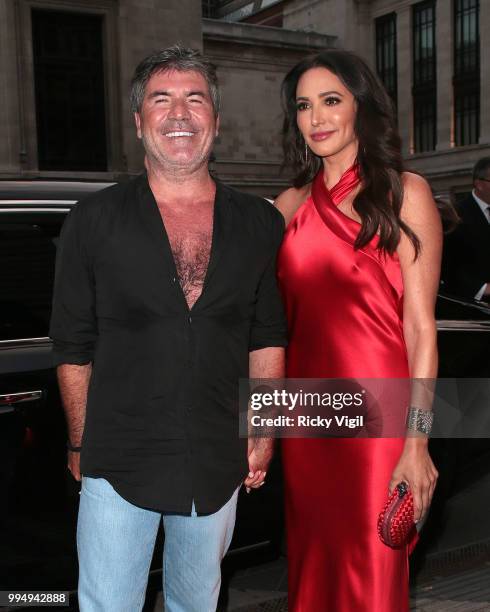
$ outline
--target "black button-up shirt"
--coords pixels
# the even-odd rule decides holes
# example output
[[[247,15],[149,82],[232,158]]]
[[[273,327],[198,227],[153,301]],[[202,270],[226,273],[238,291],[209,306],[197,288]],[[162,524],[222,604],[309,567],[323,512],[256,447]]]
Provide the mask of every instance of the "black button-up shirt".
[[[238,436],[238,380],[248,376],[249,351],[286,344],[285,318],[275,276],[275,257],[285,228],[281,214],[271,205],[260,197],[244,194],[217,182],[210,260],[201,296],[190,310],[180,285],[167,234],[145,174],[133,180],[101,191],[82,201],[69,215],[63,228],[58,256],[51,327],[56,365],[93,363],[86,410],[80,469],[84,475],[106,478],[123,497],[136,505],[161,511],[189,513],[193,499],[198,513],[217,512],[248,472],[246,439]]]

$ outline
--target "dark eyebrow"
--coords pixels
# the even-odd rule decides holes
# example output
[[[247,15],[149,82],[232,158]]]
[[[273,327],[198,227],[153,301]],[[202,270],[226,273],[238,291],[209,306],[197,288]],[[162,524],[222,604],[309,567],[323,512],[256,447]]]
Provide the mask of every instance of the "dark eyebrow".
[[[171,95],[168,91],[164,90],[156,90],[152,92],[147,97],[151,99],[156,97],[163,96],[171,97]],[[197,90],[195,91],[191,91],[185,95],[188,97],[193,96],[200,96],[204,98],[206,98],[206,94],[201,91]]]
[[[207,97],[205,92],[198,90],[194,91],[192,91],[187,94],[187,97],[194,96],[200,96],[204,98],[206,98]]]
[[[332,94],[337,95],[341,97],[344,95],[339,92],[334,90],[331,91],[323,92],[320,95],[319,93],[319,97],[325,97]]]
[[[334,90],[320,93],[318,96],[321,97],[325,97],[334,94],[343,97],[343,94]],[[307,101],[310,99],[307,97],[298,97],[297,96],[296,101]]]
[[[170,96],[170,95],[167,91],[159,90],[155,90],[148,95],[148,98],[153,98],[161,96]]]

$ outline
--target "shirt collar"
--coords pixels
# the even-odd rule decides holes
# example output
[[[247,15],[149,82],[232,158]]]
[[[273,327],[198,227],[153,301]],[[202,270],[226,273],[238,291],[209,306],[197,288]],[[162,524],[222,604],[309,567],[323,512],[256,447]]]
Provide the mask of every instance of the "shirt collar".
[[[472,195],[474,199],[482,211],[484,215],[487,220],[489,219],[489,215],[486,210],[490,208],[490,204],[487,203],[480,198],[475,194],[475,190],[473,188],[472,193]]]

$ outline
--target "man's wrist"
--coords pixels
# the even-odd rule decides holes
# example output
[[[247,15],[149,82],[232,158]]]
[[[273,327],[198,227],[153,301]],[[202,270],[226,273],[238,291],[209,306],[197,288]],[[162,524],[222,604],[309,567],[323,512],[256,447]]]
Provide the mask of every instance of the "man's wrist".
[[[70,440],[67,440],[67,448],[70,452],[74,452],[78,453],[81,452],[82,448],[82,446],[76,446],[71,444]]]
[[[254,444],[254,448],[257,450],[274,447],[275,442],[275,438],[265,437],[256,437],[255,440]]]

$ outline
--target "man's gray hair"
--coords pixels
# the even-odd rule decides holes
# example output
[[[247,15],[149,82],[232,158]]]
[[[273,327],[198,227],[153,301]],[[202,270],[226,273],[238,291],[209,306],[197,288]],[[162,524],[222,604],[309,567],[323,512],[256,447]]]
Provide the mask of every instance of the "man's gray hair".
[[[153,53],[142,60],[135,70],[131,83],[130,103],[132,112],[140,112],[144,97],[147,83],[154,74],[174,70],[182,72],[194,71],[199,73],[206,79],[209,89],[215,114],[217,117],[220,107],[220,95],[215,66],[210,62],[198,51],[178,45],[174,45],[165,49]]]
[[[473,169],[473,183],[478,179],[488,179],[487,173],[489,173],[490,169],[490,157],[483,157],[477,161]]]

